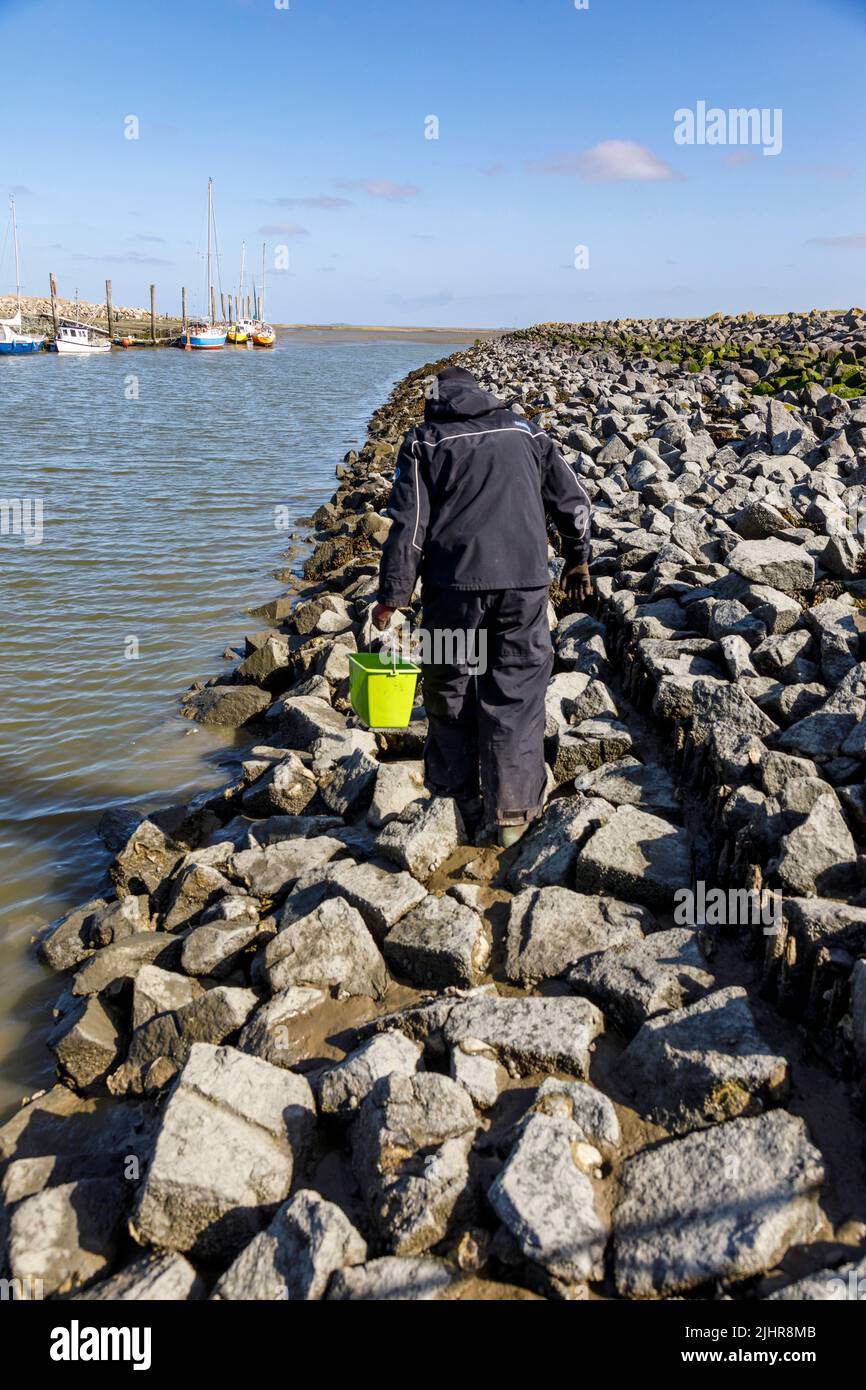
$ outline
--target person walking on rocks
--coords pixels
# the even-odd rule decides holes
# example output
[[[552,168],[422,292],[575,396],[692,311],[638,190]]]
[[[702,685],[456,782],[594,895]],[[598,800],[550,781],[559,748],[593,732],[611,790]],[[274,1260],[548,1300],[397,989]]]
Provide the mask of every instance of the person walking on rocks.
[[[433,394],[426,402],[424,424],[408,432],[400,450],[388,510],[392,525],[381,560],[377,603],[371,617],[379,631],[388,626],[394,611],[409,604],[419,576],[422,582],[423,628],[430,635],[458,633],[478,659],[423,667],[424,697],[429,729],[425,751],[425,784],[432,794],[455,798],[470,829],[484,819],[496,830],[500,846],[514,843],[543,808],[548,781],[544,758],[545,694],[554,663],[548,617],[548,516],[561,535],[565,559],[562,583],[570,597],[581,602],[593,593],[588,569],[590,505],[587,493],[544,431],[483,390],[469,371],[451,366],[439,373]]]

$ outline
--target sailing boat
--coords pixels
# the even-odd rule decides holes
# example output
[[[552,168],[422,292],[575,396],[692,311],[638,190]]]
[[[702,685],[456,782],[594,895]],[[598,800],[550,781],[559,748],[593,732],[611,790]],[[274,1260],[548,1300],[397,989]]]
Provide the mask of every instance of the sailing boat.
[[[264,348],[273,347],[276,341],[275,329],[264,321],[265,267],[265,257],[266,245],[263,241],[262,252],[262,278],[261,295],[258,300],[257,307],[256,321],[253,327],[252,339],[255,346]]]
[[[227,336],[230,343],[240,346],[245,346],[252,335],[253,325],[250,320],[238,318],[229,328]],[[245,243],[243,241],[239,289],[235,302],[243,308],[245,301],[244,295],[245,279]]]
[[[213,202],[212,190],[214,181],[208,179],[207,232],[207,276],[206,291],[207,301],[210,307],[210,317],[184,325],[184,330],[177,339],[177,346],[183,348],[189,347],[193,349],[221,349],[225,345],[227,333],[226,326],[216,322],[214,297],[212,285],[212,235],[214,227]]]
[[[20,266],[14,198],[10,196],[10,207],[12,226],[15,262],[17,312],[10,320],[0,320],[0,355],[12,356],[29,355],[40,351],[44,344],[44,338],[21,334],[22,319],[21,306]]]

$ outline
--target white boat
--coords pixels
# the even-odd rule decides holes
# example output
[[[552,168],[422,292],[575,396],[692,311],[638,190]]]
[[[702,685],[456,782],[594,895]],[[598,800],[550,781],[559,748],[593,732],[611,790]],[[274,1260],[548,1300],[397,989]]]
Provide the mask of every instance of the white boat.
[[[72,353],[85,354],[110,351],[112,343],[107,332],[73,320],[59,319],[55,348],[58,353],[68,354]]]
[[[0,320],[0,356],[17,356],[30,355],[41,351],[45,341],[43,336],[35,336],[22,333],[20,266],[14,198],[10,197],[10,206],[15,262],[17,311],[11,319]]]
[[[213,209],[212,179],[208,179],[207,222],[207,264],[205,293],[207,302],[210,306],[210,316],[190,323],[184,322],[182,331],[175,342],[178,347],[189,350],[194,349],[217,350],[224,348],[229,326],[215,322],[215,303],[212,284],[212,236],[215,237],[215,225]]]

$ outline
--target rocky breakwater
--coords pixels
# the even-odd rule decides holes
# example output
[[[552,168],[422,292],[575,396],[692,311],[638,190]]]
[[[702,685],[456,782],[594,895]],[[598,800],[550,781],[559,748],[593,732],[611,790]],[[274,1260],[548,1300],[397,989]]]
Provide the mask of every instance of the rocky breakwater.
[[[38,945],[43,961],[66,976],[52,1039],[60,1081],[0,1129],[3,1252],[8,1274],[58,1297],[146,1299],[670,1298],[829,1298],[863,1257],[857,1069],[866,1050],[866,906],[861,905],[866,667],[860,659],[861,550],[848,520],[866,477],[866,403],[814,384],[764,400],[734,371],[585,349],[558,329],[504,339],[461,355],[486,385],[542,419],[593,495],[598,615],[550,610],[557,661],[546,704],[551,804],[521,843],[505,854],[471,845],[452,801],[428,798],[422,784],[423,705],[406,730],[372,735],[348,708],[348,655],[366,642],[396,445],[422,407],[425,373],[411,375],[372,420],[367,445],[337,468],[338,491],[311,519],[314,546],[295,589],[266,606],[231,670],[183,698],[187,717],[245,729],[250,745],[238,781],[177,808],[108,818],[102,829],[115,853],[107,892],[54,925]],[[777,889],[785,913],[775,929],[677,917],[678,895],[700,885]],[[829,320],[843,342],[863,343],[863,320]],[[677,325],[681,340],[700,339],[706,325]]]
[[[50,297],[22,296],[21,303],[22,320],[27,332],[44,332],[51,327],[52,309]],[[59,317],[70,318],[83,323],[104,325],[106,320],[106,304],[58,298],[57,303]],[[150,323],[150,308],[114,306],[114,322]],[[0,297],[0,318],[11,318],[17,310],[17,299],[13,296]],[[159,322],[171,320],[172,315],[158,314],[157,318]]]

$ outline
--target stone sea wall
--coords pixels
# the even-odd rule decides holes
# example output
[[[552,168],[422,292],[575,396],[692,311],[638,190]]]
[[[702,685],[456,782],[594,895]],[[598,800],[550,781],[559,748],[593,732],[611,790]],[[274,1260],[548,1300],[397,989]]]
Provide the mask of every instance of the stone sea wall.
[[[367,644],[395,453],[405,429],[419,418],[434,367],[410,375],[371,420],[367,444],[337,467],[337,492],[311,517],[305,573],[264,609],[228,670],[182,697],[186,718],[240,728],[250,742],[238,781],[166,811],[110,814],[101,827],[114,856],[106,891],[52,927],[37,946],[61,989],[52,1039],[59,1082],[0,1129],[0,1235],[7,1274],[49,1296],[92,1299],[833,1298],[852,1270],[864,1273],[862,1066],[866,1053],[866,667],[861,514],[866,496],[865,318],[850,314],[537,327],[459,354],[484,385],[542,422],[593,497],[595,612],[569,612],[551,539],[551,625],[557,660],[547,699],[546,747],[552,797],[543,816],[511,851],[469,844],[455,804],[423,791],[423,688],[409,728],[375,735],[359,725],[348,704],[348,655]]]

